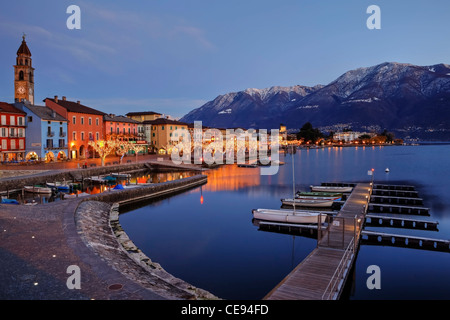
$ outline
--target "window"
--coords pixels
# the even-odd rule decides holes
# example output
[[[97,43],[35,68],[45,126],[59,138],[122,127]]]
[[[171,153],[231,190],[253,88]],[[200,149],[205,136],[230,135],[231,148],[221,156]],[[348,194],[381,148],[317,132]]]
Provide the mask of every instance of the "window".
[[[28,116],[28,120],[27,118],[28,122],[32,122],[33,121],[33,117],[32,116]]]
[[[81,117],[81,125],[84,125],[84,117]],[[82,140],[83,140],[83,139],[82,138]]]
[[[11,126],[15,126],[15,116],[10,116],[10,124]]]
[[[81,132],[81,139],[83,142],[84,138],[84,132]]]
[[[77,140],[76,133],[77,132],[73,132],[73,140],[76,141]]]
[[[93,136],[92,132],[89,132],[88,137],[90,138],[88,139],[92,141],[93,140]]]
[[[99,135],[98,131],[97,133],[96,131],[96,139],[97,141],[100,140]]]
[[[111,125],[110,129],[111,135],[113,132],[113,127]]]
[[[21,71],[19,73],[19,81],[23,81],[24,79],[24,73],[25,72]]]
[[[14,128],[10,128],[10,137],[15,137],[15,132]]]
[[[7,137],[7,132],[6,128],[1,128],[1,135],[0,136],[3,137]]]
[[[3,150],[7,150],[7,141],[8,140],[4,139],[2,141],[2,148]]]
[[[11,150],[15,150],[16,148],[16,140],[11,140]]]
[[[72,121],[75,126],[76,123],[76,116],[73,116],[73,117]]]
[[[88,119],[88,124],[91,125],[92,125],[92,119],[90,116]]]
[[[162,126],[162,130],[164,130],[164,126]]]
[[[120,132],[120,128],[118,127],[116,129],[118,135]]]
[[[47,148],[53,148],[53,139],[48,139],[46,140]]]
[[[155,137],[155,133],[153,133],[152,136]]]
[[[20,140],[19,141],[19,148],[20,150],[24,149],[24,140],[22,139]]]
[[[63,139],[59,139],[59,148],[64,148],[65,146],[65,140]]]
[[[22,117],[18,117],[18,124],[19,126],[23,126],[23,122],[24,118]]]
[[[2,125],[6,125],[6,115],[2,115],[1,118],[1,123]]]
[[[96,125],[99,126],[99,120],[100,119],[96,118]]]

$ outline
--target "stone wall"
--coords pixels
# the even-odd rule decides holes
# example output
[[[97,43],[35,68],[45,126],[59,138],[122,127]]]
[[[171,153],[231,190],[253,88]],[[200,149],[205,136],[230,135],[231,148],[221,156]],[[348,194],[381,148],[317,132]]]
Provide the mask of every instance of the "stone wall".
[[[218,298],[205,290],[197,288],[165,271],[159,264],[153,261],[134,245],[122,228],[119,222],[119,203],[141,200],[166,194],[174,193],[189,189],[207,182],[207,176],[197,175],[187,178],[143,187],[104,193],[89,197],[80,201],[75,214],[77,229],[85,244],[115,269],[134,281],[168,299],[209,300]]]

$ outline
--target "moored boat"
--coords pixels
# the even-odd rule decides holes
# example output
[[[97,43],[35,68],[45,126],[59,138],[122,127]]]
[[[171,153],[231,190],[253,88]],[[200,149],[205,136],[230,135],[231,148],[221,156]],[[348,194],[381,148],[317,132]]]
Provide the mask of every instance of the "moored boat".
[[[331,186],[315,186],[311,185],[310,187],[312,192],[332,192],[347,193],[352,191],[353,189],[353,187],[349,187]]]
[[[120,178],[127,178],[131,177],[131,174],[123,173],[111,173],[112,178],[113,177]]]
[[[299,191],[296,193],[296,197],[300,196],[303,197],[342,197],[343,194],[342,193],[330,192],[303,192]]]
[[[68,191],[70,190],[70,186],[69,185],[62,182],[58,182],[50,183],[48,182],[46,183],[47,187],[53,188],[62,191]]]
[[[281,201],[283,205],[309,207],[320,207],[324,208],[327,207],[331,207],[333,204],[334,200],[322,200],[324,199],[318,200],[309,199],[311,200],[304,199],[300,199],[286,198],[285,199],[281,199]]]
[[[52,193],[52,189],[48,187],[40,186],[24,186],[24,190],[31,193],[38,193],[45,194]]]
[[[253,218],[262,220],[278,222],[284,222],[304,224],[317,224],[319,221],[319,214],[320,216],[320,223],[324,223],[326,219],[326,214],[316,211],[307,211],[301,210],[299,211],[278,209],[280,210],[272,209],[252,209]]]

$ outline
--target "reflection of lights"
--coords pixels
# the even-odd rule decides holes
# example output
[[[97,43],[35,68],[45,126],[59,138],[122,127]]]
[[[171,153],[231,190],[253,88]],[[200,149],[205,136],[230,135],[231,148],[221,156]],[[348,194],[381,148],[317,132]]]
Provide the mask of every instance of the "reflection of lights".
[[[200,203],[203,204],[204,200],[203,195],[201,195],[200,199]]]

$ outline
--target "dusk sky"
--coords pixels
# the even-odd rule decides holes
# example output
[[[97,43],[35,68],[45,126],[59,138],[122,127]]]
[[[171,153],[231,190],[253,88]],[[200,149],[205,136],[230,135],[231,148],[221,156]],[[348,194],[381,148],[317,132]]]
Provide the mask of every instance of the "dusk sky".
[[[123,114],[132,111],[154,111],[179,117],[222,94],[253,88],[280,86],[327,84],[345,72],[355,68],[372,66],[386,61],[426,65],[450,62],[450,43],[448,36],[450,29],[450,1],[363,1],[240,0],[217,0],[75,1],[24,0],[19,2],[3,0],[0,6],[0,101],[14,102],[13,64],[24,33],[32,55],[35,72],[35,100],[39,105],[45,97],[62,96],[108,113]],[[372,3],[381,7],[381,30],[369,30],[365,24],[369,16],[365,11]],[[81,10],[81,30],[69,30],[65,24],[70,15],[65,12],[69,5],[78,5]]]

